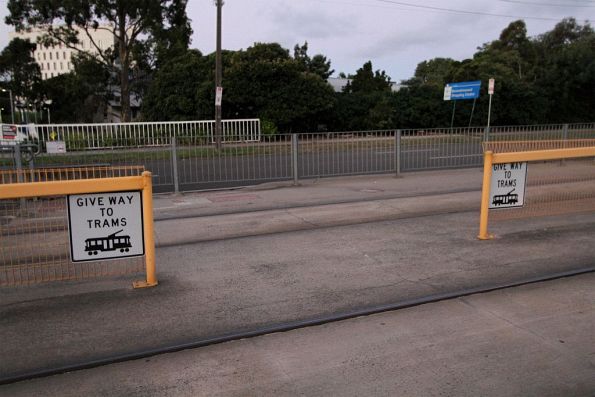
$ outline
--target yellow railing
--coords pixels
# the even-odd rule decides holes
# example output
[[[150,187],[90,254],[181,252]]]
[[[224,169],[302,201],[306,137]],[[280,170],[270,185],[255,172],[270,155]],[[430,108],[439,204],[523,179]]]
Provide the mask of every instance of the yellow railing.
[[[480,220],[480,228],[478,238],[481,240],[487,240],[493,238],[488,232],[489,203],[492,169],[494,164],[499,164],[519,162],[529,162],[555,160],[559,160],[575,158],[595,157],[595,146],[589,147],[579,147],[559,149],[495,153],[489,150],[484,153],[484,168],[482,190]]]
[[[26,183],[0,184],[0,199],[12,199],[42,197],[78,194],[105,193],[135,190],[142,192],[142,198],[144,233],[146,280],[133,282],[134,288],[150,287],[158,284],[156,277],[154,232],[152,190],[152,175],[149,171],[145,171],[139,176],[130,176],[122,177],[40,182]]]

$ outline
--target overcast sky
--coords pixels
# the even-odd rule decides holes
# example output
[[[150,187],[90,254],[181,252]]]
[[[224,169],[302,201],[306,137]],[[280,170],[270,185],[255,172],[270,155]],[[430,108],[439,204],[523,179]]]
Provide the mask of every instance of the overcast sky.
[[[308,42],[310,56],[320,52],[330,59],[335,72],[353,73],[366,61],[371,60],[375,69],[384,69],[393,80],[410,79],[418,62],[436,57],[449,57],[459,60],[472,56],[478,46],[495,39],[510,22],[523,17],[527,24],[529,35],[533,36],[552,29],[559,19],[572,16],[581,22],[595,20],[595,0],[338,0],[225,0],[223,11],[223,48],[236,50],[249,47],[255,42],[278,42],[291,50],[296,43]],[[188,12],[194,32],[192,46],[206,54],[214,51],[216,10],[213,0],[189,0]],[[7,34],[12,28],[2,24],[6,13],[6,0],[0,0],[2,11],[0,46],[4,47],[8,41]],[[448,12],[438,9],[448,9],[467,12],[471,14]],[[409,4],[428,8],[417,8],[403,4]],[[505,16],[477,15],[479,14],[496,14]]]

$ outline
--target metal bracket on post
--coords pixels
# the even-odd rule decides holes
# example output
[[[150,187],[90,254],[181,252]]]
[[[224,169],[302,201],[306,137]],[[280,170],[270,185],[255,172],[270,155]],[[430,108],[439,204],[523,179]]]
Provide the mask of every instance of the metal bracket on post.
[[[401,177],[401,140],[402,132],[400,129],[396,131],[395,138],[395,170],[396,176],[397,178]]]
[[[178,165],[177,150],[176,137],[172,135],[171,140],[171,154],[172,168],[174,187],[174,192],[175,194],[179,194],[179,186]]]
[[[294,185],[298,185],[299,180],[298,163],[298,145],[299,143],[298,138],[298,134],[294,132],[291,136],[291,151],[292,165],[293,183]]]

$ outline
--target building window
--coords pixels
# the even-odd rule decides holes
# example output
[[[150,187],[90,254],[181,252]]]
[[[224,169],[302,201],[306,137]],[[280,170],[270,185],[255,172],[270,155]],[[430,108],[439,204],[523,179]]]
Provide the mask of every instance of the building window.
[[[59,59],[59,52],[56,52],[56,59]]]
[[[64,63],[60,62],[60,70],[63,70],[63,64]]]
[[[44,51],[43,56],[43,60],[46,60],[46,54]]]
[[[49,59],[52,60],[52,54],[53,53],[49,52]]]
[[[47,65],[47,69],[50,70],[50,64],[48,61]]]
[[[63,59],[67,59],[66,55],[66,51],[63,51]]]
[[[57,70],[56,63],[57,62],[53,62],[53,69],[56,70]]]

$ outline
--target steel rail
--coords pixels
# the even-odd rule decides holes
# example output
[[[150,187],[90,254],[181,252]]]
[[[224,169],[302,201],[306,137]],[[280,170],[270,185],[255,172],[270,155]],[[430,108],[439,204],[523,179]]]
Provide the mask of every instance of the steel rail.
[[[595,266],[533,277],[511,282],[501,283],[489,286],[469,288],[457,291],[430,295],[390,304],[381,305],[332,314],[327,316],[321,316],[310,319],[285,322],[253,330],[226,334],[205,339],[201,339],[173,345],[138,351],[52,368],[41,369],[8,376],[0,377],[0,385],[4,385],[77,371],[146,358],[190,349],[194,349],[243,339],[253,338],[274,333],[286,332],[302,328],[317,326],[340,321],[392,311],[400,310],[423,305],[456,299],[477,294],[481,294],[539,283],[588,274],[595,273]]]

